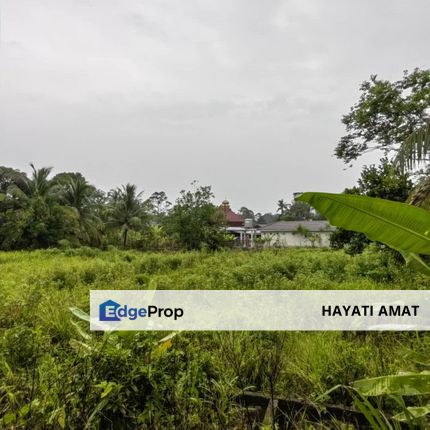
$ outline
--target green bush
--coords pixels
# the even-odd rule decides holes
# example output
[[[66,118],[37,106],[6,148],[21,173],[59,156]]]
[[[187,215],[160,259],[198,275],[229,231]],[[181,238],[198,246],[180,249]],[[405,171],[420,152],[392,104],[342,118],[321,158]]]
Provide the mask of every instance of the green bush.
[[[70,306],[89,312],[89,289],[124,289],[147,288],[172,289],[326,289],[429,288],[429,279],[412,273],[398,262],[392,254],[371,247],[361,255],[352,257],[341,251],[310,249],[262,250],[257,252],[225,251],[214,253],[144,253],[115,250],[90,252],[80,249],[0,253],[0,429],[60,429],[65,428],[110,429],[242,428],[247,415],[234,401],[243,388],[269,392],[274,380],[274,391],[279,395],[314,399],[335,384],[346,384],[356,379],[409,369],[410,362],[404,352],[407,347],[427,355],[430,351],[430,339],[425,333],[418,336],[400,336],[393,332],[378,336],[332,333],[222,332],[218,333],[182,332],[162,347],[156,342],[168,333],[132,332],[103,334],[89,331],[88,324],[70,313]],[[344,402],[340,394],[334,400]]]

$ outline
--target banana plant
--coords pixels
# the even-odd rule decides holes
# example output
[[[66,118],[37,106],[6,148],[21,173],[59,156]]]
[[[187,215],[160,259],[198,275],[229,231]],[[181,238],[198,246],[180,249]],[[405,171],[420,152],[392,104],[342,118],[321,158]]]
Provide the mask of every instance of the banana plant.
[[[81,326],[74,321],[72,323],[76,330],[76,332],[83,340],[71,339],[70,344],[76,351],[80,352],[89,353],[95,350],[90,341],[92,340],[91,335],[81,328]],[[173,340],[180,332],[172,332],[156,342],[151,352],[156,355],[160,355],[164,353],[173,346]],[[120,338],[125,338],[133,340],[136,332],[130,331],[116,331],[112,332],[105,332],[103,345],[107,342],[115,342]],[[69,307],[72,314],[81,320],[89,323],[91,319],[89,314],[76,307]]]
[[[430,255],[430,211],[408,204],[363,196],[325,193],[305,193],[296,198],[311,205],[327,218],[333,225],[366,234],[369,239],[383,243],[401,252],[410,267],[425,274],[430,276],[430,268],[421,257],[421,255]],[[405,422],[412,426],[426,428],[426,416],[430,414],[430,403],[420,406],[406,406],[404,396],[428,396],[430,392],[430,372],[426,371],[421,373],[412,373],[396,375],[389,375],[355,381],[351,387],[346,387],[350,393],[356,405],[364,414],[374,429],[392,429],[397,428],[396,422]],[[387,421],[383,413],[374,407],[368,398],[383,396],[392,398],[401,407],[402,411],[393,417],[391,422]],[[339,387],[334,387],[331,391]]]
[[[430,180],[428,179],[419,185],[409,198],[408,204],[364,196],[310,192],[305,193],[296,198],[311,205],[329,220],[331,224],[345,229],[363,233],[371,240],[381,242],[398,251],[402,254],[406,262],[411,268],[424,274],[430,276],[430,267],[420,256],[430,256]],[[397,423],[405,422],[415,428],[428,428],[426,418],[430,413],[430,403],[418,406],[406,406],[404,397],[427,397],[430,393],[430,371],[384,376],[357,380],[349,387],[344,387],[351,395],[355,404],[365,416],[373,429],[398,429]],[[403,170],[411,170],[421,163],[430,161],[430,120],[426,125],[412,134],[399,148],[394,164]],[[382,412],[373,406],[369,399],[373,397],[389,397],[396,402],[402,411],[388,420]],[[420,365],[430,366],[426,357],[420,359]],[[319,397],[324,397],[341,386],[336,386]]]
[[[316,401],[326,400],[332,392],[342,389],[348,393],[357,409],[360,411],[374,430],[395,430],[405,428],[405,423],[409,427],[423,430],[428,428],[427,424],[426,417],[430,412],[430,403],[418,406],[407,406],[404,398],[418,398],[430,395],[430,373],[425,371],[420,373],[408,373],[369,378],[354,381],[350,386],[336,385],[318,397]],[[400,412],[392,416],[374,405],[374,403],[369,399],[382,397],[392,399],[392,404],[396,404]]]
[[[390,375],[353,381],[352,387],[360,394],[363,399],[370,397],[388,397],[394,400],[403,411],[391,417],[394,421],[405,422],[412,426],[420,428],[428,428],[426,423],[425,418],[430,412],[430,403],[418,406],[406,406],[404,397],[409,397],[428,396],[430,393],[430,373],[427,371],[419,373],[407,373],[396,375]]]
[[[405,203],[395,202],[377,198],[355,195],[309,192],[298,195],[297,200],[305,202],[311,205],[329,220],[331,224],[345,229],[363,233],[371,240],[381,242],[398,251],[402,254],[409,266],[413,269],[430,276],[430,267],[420,256],[425,255],[430,255],[430,211]]]

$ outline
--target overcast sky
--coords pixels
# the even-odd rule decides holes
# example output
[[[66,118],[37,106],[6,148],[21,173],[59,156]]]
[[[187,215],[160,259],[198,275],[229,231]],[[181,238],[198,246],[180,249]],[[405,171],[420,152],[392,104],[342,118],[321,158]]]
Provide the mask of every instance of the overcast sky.
[[[105,190],[131,181],[148,194],[164,190],[172,200],[196,178],[203,185],[212,185],[218,203],[228,197],[234,210],[244,205],[256,211],[275,211],[278,198],[290,199],[295,191],[339,191],[354,184],[363,164],[378,160],[375,153],[348,169],[332,155],[338,139],[344,132],[340,119],[358,99],[360,83],[374,73],[388,79],[399,79],[404,69],[430,66],[429,30],[430,2],[426,0],[224,0],[37,0],[3,0],[1,12],[0,164],[27,170],[30,161],[39,166],[53,166],[55,171],[80,171],[93,183]]]

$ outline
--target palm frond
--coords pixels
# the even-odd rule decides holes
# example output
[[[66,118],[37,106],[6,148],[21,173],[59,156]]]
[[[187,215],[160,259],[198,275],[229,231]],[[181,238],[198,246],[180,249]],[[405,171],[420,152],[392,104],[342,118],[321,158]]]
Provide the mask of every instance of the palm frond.
[[[394,164],[399,167],[402,171],[411,170],[430,159],[430,120],[425,125],[413,132],[400,147],[394,160]]]
[[[424,209],[430,210],[430,176],[422,182],[416,186],[409,196],[407,202],[412,205],[420,207]]]

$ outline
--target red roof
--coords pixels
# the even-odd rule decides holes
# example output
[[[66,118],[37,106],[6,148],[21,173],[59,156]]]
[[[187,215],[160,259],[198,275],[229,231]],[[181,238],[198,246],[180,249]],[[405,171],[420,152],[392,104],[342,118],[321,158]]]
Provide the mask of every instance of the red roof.
[[[243,226],[244,224],[244,218],[240,215],[235,213],[230,209],[229,202],[225,199],[220,207],[220,209],[224,215],[226,224],[229,226]]]

